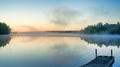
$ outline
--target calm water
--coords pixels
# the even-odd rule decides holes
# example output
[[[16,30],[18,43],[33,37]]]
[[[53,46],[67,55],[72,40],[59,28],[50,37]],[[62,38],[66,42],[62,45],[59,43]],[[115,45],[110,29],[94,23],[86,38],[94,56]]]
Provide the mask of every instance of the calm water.
[[[113,51],[115,58],[115,62],[113,66],[114,67],[120,67],[120,47],[119,49],[120,43],[120,36],[90,36],[72,37],[57,37],[37,36],[27,36],[23,35],[25,36],[0,36],[0,67],[77,67],[86,63],[90,61],[95,58],[95,52],[94,52],[97,47],[98,51],[98,54],[101,55],[110,55],[110,50],[113,49]]]

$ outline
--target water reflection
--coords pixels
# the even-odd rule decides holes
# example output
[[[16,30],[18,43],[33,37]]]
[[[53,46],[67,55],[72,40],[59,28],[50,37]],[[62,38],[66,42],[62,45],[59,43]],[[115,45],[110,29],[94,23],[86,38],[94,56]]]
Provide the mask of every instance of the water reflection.
[[[109,55],[110,48],[114,50],[114,54],[115,58],[116,58],[115,63],[113,67],[120,67],[119,64],[120,54],[118,54],[120,51],[120,49],[116,47],[111,46],[109,47],[104,47],[106,46],[100,47],[96,45],[93,45],[91,44],[97,44],[96,41],[94,43],[94,40],[97,40],[101,43],[99,44],[105,44],[105,45],[107,44],[98,40],[104,40],[105,38],[105,36],[103,39],[99,39],[102,38],[99,36],[95,38],[93,35],[93,37],[87,36],[81,36],[81,40],[79,37],[53,37],[35,36],[10,36],[8,37],[0,37],[0,40],[2,40],[2,39],[7,42],[5,43],[7,44],[9,43],[9,45],[6,45],[4,48],[0,48],[0,63],[1,67],[77,67],[89,62],[90,61],[95,58],[94,51],[94,49],[98,48],[99,50],[99,54],[104,54]],[[118,39],[119,41],[120,37],[115,36],[117,37],[116,38],[112,37],[106,37],[106,38],[105,42],[108,40],[112,38],[113,39],[111,43],[112,43]],[[87,41],[91,41],[88,43],[93,43],[88,45]],[[114,44],[109,44],[112,45]],[[5,38],[6,40],[4,40]],[[8,42],[10,41],[10,43]]]
[[[104,44],[106,47],[111,46],[115,46],[120,47],[120,36],[114,36],[110,35],[112,36],[105,35],[107,36],[103,35],[104,36],[101,35],[97,36],[93,36],[87,35],[89,36],[83,36],[79,37],[82,38],[80,39],[85,41],[89,44],[96,44],[100,47],[102,47]]]
[[[80,63],[82,64],[85,62],[83,61],[79,61],[84,59],[82,58],[85,56],[81,56],[84,54],[82,54],[83,52],[80,53],[78,52],[83,50],[81,49],[80,49],[82,45],[79,45],[80,40],[78,39],[80,38],[75,39],[77,38],[74,38],[70,37],[72,38],[60,37],[49,37],[33,36],[11,36],[12,38],[9,45],[8,44],[5,48],[1,48],[0,51],[0,65],[3,67],[75,67],[80,65]],[[87,54],[88,53],[84,52],[85,53]],[[76,43],[77,42],[79,43]],[[77,44],[74,44],[75,43]]]
[[[8,35],[3,35],[5,36],[0,36],[0,47],[3,47],[7,45],[8,43],[9,45],[9,43],[11,39],[12,38]]]
[[[53,51],[55,55],[54,54],[53,60],[57,63],[61,63],[62,65],[63,61],[65,63],[70,63],[71,61],[75,61],[77,59],[77,55],[76,57],[75,55],[70,48],[70,46],[68,44],[64,43],[60,43],[58,44],[54,44],[56,45],[52,46],[52,51]]]

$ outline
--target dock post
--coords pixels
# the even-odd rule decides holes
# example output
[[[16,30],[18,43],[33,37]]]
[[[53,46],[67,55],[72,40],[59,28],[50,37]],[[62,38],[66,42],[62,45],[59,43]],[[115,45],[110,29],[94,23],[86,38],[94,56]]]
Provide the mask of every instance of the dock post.
[[[113,52],[111,48],[111,56],[113,56]]]
[[[95,54],[97,59],[97,49],[95,49]]]

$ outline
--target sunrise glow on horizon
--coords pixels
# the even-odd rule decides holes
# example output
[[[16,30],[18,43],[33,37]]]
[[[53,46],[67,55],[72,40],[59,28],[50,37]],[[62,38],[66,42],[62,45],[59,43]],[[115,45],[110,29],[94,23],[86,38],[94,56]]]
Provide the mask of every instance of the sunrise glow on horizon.
[[[120,21],[120,9],[119,4],[120,6],[120,0],[1,0],[0,3],[0,22],[4,22],[8,24],[11,28],[13,33],[14,32],[19,32],[36,31],[41,31],[58,30],[80,30],[84,28],[89,25],[97,24],[98,22],[109,23],[118,23],[116,22]]]

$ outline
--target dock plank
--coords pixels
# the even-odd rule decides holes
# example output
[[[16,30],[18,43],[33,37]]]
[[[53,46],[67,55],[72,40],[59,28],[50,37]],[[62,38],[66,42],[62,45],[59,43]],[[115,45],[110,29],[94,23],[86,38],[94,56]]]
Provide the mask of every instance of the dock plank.
[[[112,56],[99,56],[97,57],[90,62],[84,65],[80,66],[81,67],[111,67],[113,65],[114,61],[114,57]]]

